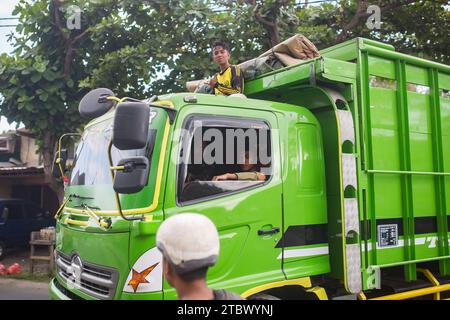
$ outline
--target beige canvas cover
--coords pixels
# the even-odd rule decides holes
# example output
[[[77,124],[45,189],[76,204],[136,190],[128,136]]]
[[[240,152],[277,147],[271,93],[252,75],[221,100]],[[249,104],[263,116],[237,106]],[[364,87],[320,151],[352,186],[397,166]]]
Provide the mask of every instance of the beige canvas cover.
[[[315,45],[304,36],[300,34],[296,34],[290,38],[278,44],[271,49],[259,56],[262,57],[273,55],[277,57],[285,66],[296,64],[302,61],[317,57],[320,55]]]
[[[278,68],[268,64],[268,61],[278,60],[279,67],[294,65],[302,61],[318,57],[320,54],[315,45],[304,36],[300,34],[296,34],[290,38],[278,44],[255,59],[248,60],[238,65],[244,75],[244,78],[252,78],[256,75],[271,71]],[[189,92],[194,92],[201,84],[207,84],[208,80],[187,81],[186,86]]]

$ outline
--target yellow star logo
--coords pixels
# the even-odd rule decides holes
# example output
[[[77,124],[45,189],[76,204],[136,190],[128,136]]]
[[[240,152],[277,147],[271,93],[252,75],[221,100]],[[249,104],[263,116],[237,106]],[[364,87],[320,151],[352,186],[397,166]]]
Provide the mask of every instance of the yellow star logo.
[[[132,269],[132,277],[128,284],[129,285],[131,285],[135,293],[137,291],[139,284],[144,283],[150,283],[145,279],[148,275],[148,274],[152,272],[159,263],[155,263],[155,264],[147,268],[141,272],[140,273],[135,270],[136,269]]]

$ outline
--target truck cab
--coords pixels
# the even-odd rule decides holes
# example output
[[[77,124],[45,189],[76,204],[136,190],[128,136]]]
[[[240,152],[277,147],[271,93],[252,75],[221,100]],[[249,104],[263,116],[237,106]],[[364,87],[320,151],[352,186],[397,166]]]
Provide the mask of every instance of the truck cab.
[[[228,288],[241,293],[269,282],[276,282],[329,272],[326,220],[325,175],[320,125],[311,112],[304,108],[283,103],[231,97],[218,97],[207,95],[174,94],[159,99],[177,110],[176,120],[170,124],[164,111],[152,108],[146,149],[122,151],[113,147],[111,154],[115,165],[123,158],[143,154],[149,161],[148,184],[138,193],[120,195],[123,214],[144,218],[140,220],[124,221],[115,212],[114,193],[106,151],[109,142],[114,112],[106,114],[87,126],[77,150],[66,195],[72,196],[58,221],[57,232],[57,275],[52,284],[52,294],[63,293],[81,298],[152,299],[175,299],[177,293],[162,280],[161,256],[155,245],[155,232],[158,225],[169,216],[185,212],[196,212],[208,216],[219,229],[221,248],[219,262],[208,272],[208,284],[218,288]],[[238,180],[213,181],[213,177],[224,173],[239,171],[238,159],[244,150],[238,147],[252,140],[254,154],[265,161],[259,169],[265,176],[265,180],[255,181]],[[84,204],[96,209],[97,214],[111,217],[111,226],[107,231],[93,221],[81,218]],[[205,151],[204,142],[217,145],[213,163],[195,162],[196,153]],[[144,282],[135,284],[133,278],[156,264]],[[77,263],[82,264],[78,288],[75,273],[69,273]],[[65,285],[74,281],[73,292]]]

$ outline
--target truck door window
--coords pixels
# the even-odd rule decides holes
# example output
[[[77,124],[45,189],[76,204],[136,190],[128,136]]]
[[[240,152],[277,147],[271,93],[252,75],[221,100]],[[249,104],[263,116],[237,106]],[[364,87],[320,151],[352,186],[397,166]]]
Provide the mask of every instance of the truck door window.
[[[271,178],[271,132],[267,123],[261,120],[245,119],[234,117],[222,117],[192,116],[185,121],[184,130],[182,136],[178,172],[178,182],[177,199],[179,203],[183,203],[214,198],[265,184]]]

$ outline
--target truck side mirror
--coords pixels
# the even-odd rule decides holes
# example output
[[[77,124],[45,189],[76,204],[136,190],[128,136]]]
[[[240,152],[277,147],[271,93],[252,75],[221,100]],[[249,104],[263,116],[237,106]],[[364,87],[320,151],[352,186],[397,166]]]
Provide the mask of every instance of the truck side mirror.
[[[117,105],[115,113],[113,131],[113,136],[112,141],[114,146],[120,150],[142,149],[146,146],[148,135],[150,109],[147,104],[140,102],[124,102]]]
[[[135,157],[123,159],[118,162],[117,167],[124,167],[121,169],[116,171],[113,188],[117,193],[128,194],[136,193],[143,189],[147,184],[149,172],[149,160],[145,157],[141,156],[139,157]]]
[[[115,101],[107,99],[112,96],[113,98],[114,94],[110,89],[104,88],[97,88],[87,93],[82,99],[79,104],[79,111],[80,115],[84,117],[89,119],[93,119],[98,117],[104,114],[113,107]]]
[[[66,149],[61,149],[60,153],[57,151],[54,158],[52,170],[52,176],[56,178],[61,177],[61,174],[64,174],[64,173],[66,169],[66,164],[68,156],[68,150]],[[59,165],[60,164],[62,169],[62,173],[61,172]]]

